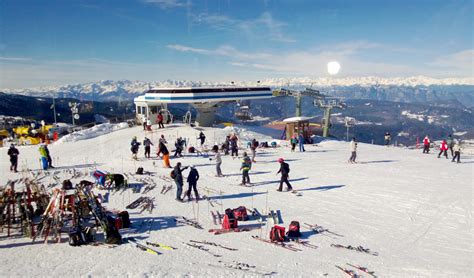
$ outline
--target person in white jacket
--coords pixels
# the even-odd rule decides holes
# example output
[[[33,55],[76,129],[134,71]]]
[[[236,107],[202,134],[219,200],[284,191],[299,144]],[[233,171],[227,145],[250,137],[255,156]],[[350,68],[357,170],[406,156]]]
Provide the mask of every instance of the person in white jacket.
[[[455,162],[455,159],[457,163],[460,163],[460,153],[461,149],[460,144],[457,140],[456,143],[455,143],[453,148],[454,154],[453,159],[452,157],[452,162]]]
[[[351,163],[357,163],[355,162],[356,158],[357,144],[355,137],[353,137],[351,142],[350,143],[351,157],[350,157],[348,162]]]
[[[215,153],[214,158],[214,159],[216,163],[216,175],[217,177],[221,177],[225,176],[222,174],[221,168],[222,160],[221,155],[219,152],[218,146],[216,145],[214,145],[212,149],[213,152]],[[212,159],[213,158],[209,159],[212,160]]]

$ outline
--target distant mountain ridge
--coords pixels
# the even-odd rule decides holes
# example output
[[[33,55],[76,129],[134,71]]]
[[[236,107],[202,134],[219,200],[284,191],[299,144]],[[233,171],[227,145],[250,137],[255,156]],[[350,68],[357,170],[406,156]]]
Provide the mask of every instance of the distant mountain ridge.
[[[311,87],[350,99],[371,99],[385,101],[414,102],[422,102],[456,100],[468,107],[474,106],[474,78],[452,78],[438,79],[422,76],[414,76],[416,77],[400,78],[361,77],[353,78],[313,78],[309,77],[273,78],[263,80],[259,83],[246,81],[235,81],[234,86],[269,86],[273,88],[288,87],[298,89],[302,89],[306,87]],[[196,87],[231,86],[231,82],[214,82],[179,80],[168,80],[153,82],[122,80],[116,81],[104,80],[102,81],[78,84],[21,89],[3,89],[5,93],[39,97],[74,98],[84,100],[100,101],[117,100],[130,100],[139,95],[143,94],[150,89],[155,88],[178,87]]]

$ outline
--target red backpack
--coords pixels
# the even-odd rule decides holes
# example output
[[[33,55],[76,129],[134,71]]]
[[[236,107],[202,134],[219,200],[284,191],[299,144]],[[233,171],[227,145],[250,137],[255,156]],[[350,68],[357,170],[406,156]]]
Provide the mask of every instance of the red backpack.
[[[292,221],[289,226],[289,231],[288,229],[287,235],[288,237],[297,238],[301,237],[300,226],[299,222],[297,221]]]
[[[273,242],[281,242],[285,241],[285,227],[280,227],[282,226],[275,225],[275,226],[271,228],[270,235],[270,240]]]
[[[249,218],[247,214],[247,210],[244,206],[240,206],[240,207],[234,209],[233,211],[235,218],[239,221],[247,221]]]
[[[235,217],[233,210],[232,210],[228,208],[228,209],[225,210],[225,214],[222,223],[222,228],[225,229],[233,229],[238,228],[238,222],[236,218]]]

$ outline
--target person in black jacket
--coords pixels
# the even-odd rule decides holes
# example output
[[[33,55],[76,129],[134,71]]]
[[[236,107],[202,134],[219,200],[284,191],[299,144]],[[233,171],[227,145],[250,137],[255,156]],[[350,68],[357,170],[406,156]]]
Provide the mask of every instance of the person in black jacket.
[[[188,201],[191,201],[191,190],[193,190],[195,195],[195,197],[196,203],[199,199],[199,195],[197,189],[197,182],[199,179],[199,174],[195,167],[192,164],[190,167],[190,171],[188,175],[187,180],[189,186],[186,194],[188,198]]]
[[[48,149],[47,145],[44,145],[44,149],[45,149],[47,155],[48,167],[51,168],[55,168],[52,165],[52,159],[50,155],[49,149]]]
[[[206,137],[202,131],[201,131],[198,138],[196,139],[200,139],[200,143],[202,147],[203,146],[205,141]]]
[[[173,178],[177,186],[176,199],[177,201],[181,201],[182,203],[183,199],[181,197],[182,194],[183,180],[182,172],[188,168],[188,167],[181,168],[181,162],[178,162],[174,168],[173,173]]]
[[[289,165],[286,163],[285,163],[283,158],[279,158],[278,161],[280,164],[280,168],[278,172],[276,174],[281,173],[281,176],[280,185],[277,191],[280,191],[281,193],[282,189],[283,183],[286,183],[287,187],[287,190],[290,191],[292,190],[292,187],[288,180],[290,169],[289,170]]]
[[[11,166],[10,167],[10,171],[17,172],[18,172],[17,170],[18,158],[19,152],[17,148],[16,149],[14,144],[11,144],[9,150],[8,149],[8,154],[10,157]]]

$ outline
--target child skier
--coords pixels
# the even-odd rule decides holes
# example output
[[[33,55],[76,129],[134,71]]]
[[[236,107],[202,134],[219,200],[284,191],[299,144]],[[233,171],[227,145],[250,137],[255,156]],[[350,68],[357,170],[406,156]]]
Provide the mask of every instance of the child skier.
[[[294,152],[295,150],[296,144],[298,143],[298,139],[297,139],[296,135],[293,135],[291,139],[290,138],[291,147],[291,151]]]
[[[244,185],[244,187],[247,183],[250,184],[249,172],[251,168],[252,164],[250,157],[249,158],[246,152],[244,152],[243,155],[242,163],[240,169],[241,171],[242,169],[242,181],[241,185]]]
[[[426,135],[424,139],[423,140],[423,144],[424,148],[423,149],[423,153],[424,153],[428,154],[430,150],[430,144],[431,144],[430,140],[427,135]]]
[[[220,152],[219,154],[218,146],[216,145],[214,145],[212,149],[213,152],[215,153],[214,158],[216,162],[216,176],[218,177],[222,177],[224,176],[222,173],[221,168],[222,160]],[[212,160],[212,158],[209,159]]]
[[[290,191],[292,190],[292,187],[288,180],[290,170],[289,166],[286,162],[285,163],[283,158],[279,158],[278,161],[280,164],[280,168],[277,174],[281,173],[281,177],[280,184],[279,188],[276,190],[281,192],[282,190],[283,183],[286,183],[287,187],[287,190]]]
[[[452,161],[453,163],[457,158],[457,163],[460,163],[460,153],[461,149],[459,141],[458,143],[457,141],[454,145],[453,149],[454,151],[454,155]]]
[[[447,160],[448,158],[448,153],[447,155],[448,146],[446,140],[443,140],[440,146],[440,151],[438,155],[438,157],[439,159],[442,153],[446,158]]]
[[[201,131],[197,139],[201,140],[200,141],[201,147],[203,146],[205,141],[206,137],[202,131]]]

